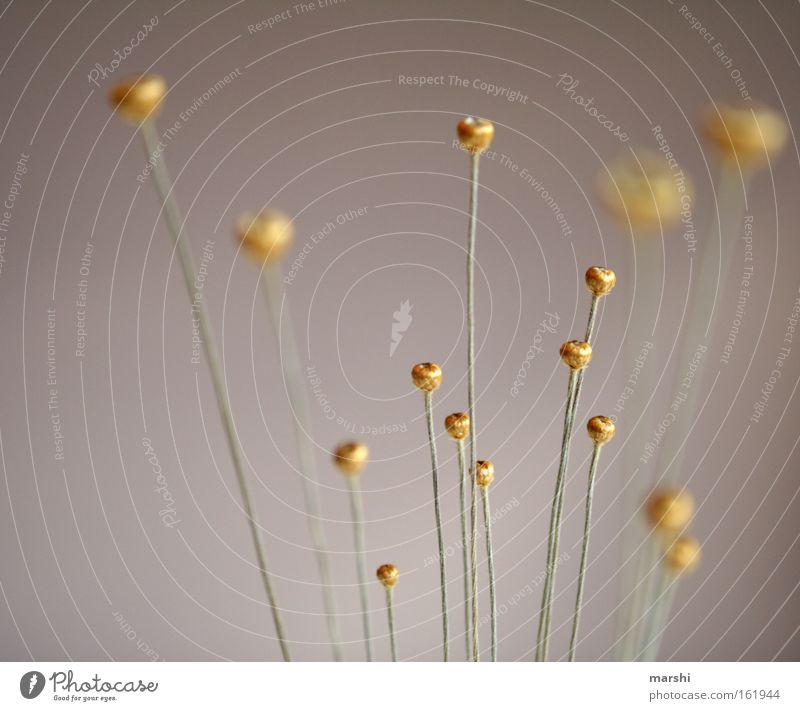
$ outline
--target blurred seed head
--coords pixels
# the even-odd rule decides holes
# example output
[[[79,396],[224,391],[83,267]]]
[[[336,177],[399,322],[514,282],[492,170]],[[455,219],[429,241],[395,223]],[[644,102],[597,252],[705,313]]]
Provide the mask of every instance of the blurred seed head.
[[[145,74],[140,76],[131,77],[113,86],[110,91],[109,96],[110,102],[119,115],[134,123],[140,123],[145,120],[156,116],[167,90],[166,80],[158,74]]]
[[[344,474],[348,476],[354,476],[360,473],[365,467],[368,461],[369,453],[368,446],[360,442],[352,441],[340,444],[333,453],[333,460],[336,467]]]

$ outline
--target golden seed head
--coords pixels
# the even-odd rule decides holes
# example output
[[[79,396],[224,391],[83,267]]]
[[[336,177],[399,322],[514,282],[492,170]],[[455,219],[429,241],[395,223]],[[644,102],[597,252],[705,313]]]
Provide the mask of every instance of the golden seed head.
[[[616,428],[612,419],[603,415],[591,417],[587,423],[587,430],[590,438],[596,445],[602,445],[608,442],[614,437]]]
[[[109,94],[109,100],[112,105],[121,116],[135,123],[140,123],[149,117],[157,114],[161,102],[167,91],[167,86],[163,77],[155,74],[146,74],[127,79],[113,86]]]
[[[432,363],[419,363],[414,366],[411,371],[413,384],[419,389],[426,392],[432,392],[440,387],[442,379],[442,371],[439,365]]]
[[[574,370],[580,370],[586,367],[592,359],[592,348],[590,344],[586,342],[576,341],[568,341],[560,346],[560,354],[563,362],[570,368]]]
[[[639,151],[636,156],[628,155],[610,166],[609,170],[600,175],[599,192],[602,203],[609,213],[622,224],[627,225],[629,220],[632,226],[641,230],[656,230],[660,227],[665,229],[677,223],[681,214],[681,196],[691,193],[691,186],[685,178],[682,192],[663,156],[646,151]]]
[[[687,525],[694,512],[694,499],[686,489],[659,489],[651,494],[646,503],[646,511],[647,519],[654,528],[668,532],[681,530]]]
[[[728,105],[709,106],[702,117],[702,127],[704,135],[719,151],[726,159],[737,160],[745,167],[758,167],[778,157],[786,144],[788,133],[785,119],[782,115],[768,107],[759,104],[752,106],[735,107]]]
[[[604,267],[592,266],[586,271],[585,280],[588,290],[597,296],[604,296],[610,294],[616,283],[616,276],[613,270]]]
[[[351,441],[340,444],[333,453],[333,460],[340,472],[348,476],[353,476],[359,474],[365,467],[368,461],[369,451],[367,446],[360,442]]]
[[[495,476],[494,464],[488,460],[484,460],[476,462],[476,483],[478,487],[486,489],[491,484]]]
[[[237,220],[235,227],[235,235],[253,258],[259,261],[273,262],[280,259],[291,245],[294,235],[294,226],[292,220],[285,214],[275,209],[266,209],[257,214],[247,212]]]
[[[391,589],[397,584],[399,577],[399,570],[394,564],[383,564],[377,569],[376,576],[380,583],[386,588]]]
[[[456,440],[463,440],[469,435],[470,427],[470,419],[468,413],[459,412],[448,415],[445,419],[445,427],[450,437]]]
[[[669,547],[665,554],[664,562],[669,571],[674,574],[678,574],[691,572],[698,566],[700,559],[701,548],[697,539],[689,535],[678,537]]]
[[[495,130],[493,124],[488,120],[472,117],[467,117],[458,122],[457,130],[459,139],[463,147],[473,153],[481,152],[489,147],[493,139]]]

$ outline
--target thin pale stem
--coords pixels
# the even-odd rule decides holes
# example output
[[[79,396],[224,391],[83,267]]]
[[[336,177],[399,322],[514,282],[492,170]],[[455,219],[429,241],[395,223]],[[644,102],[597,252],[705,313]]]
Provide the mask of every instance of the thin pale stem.
[[[552,506],[548,539],[547,560],[542,600],[540,612],[536,654],[536,661],[546,661],[548,641],[551,626],[550,615],[555,577],[558,540],[558,534],[563,506],[563,494],[567,470],[570,442],[573,424],[573,404],[576,391],[576,385],[578,371],[570,369],[560,460]]]
[[[620,660],[625,661],[633,661],[638,646],[642,617],[642,609],[647,596],[647,591],[650,582],[652,569],[656,565],[659,553],[659,549],[656,540],[655,535],[652,531],[648,531],[647,537],[638,558],[634,583],[635,584],[628,607],[627,621]]]
[[[202,344],[205,353],[219,411],[233,463],[244,511],[252,537],[259,569],[281,652],[284,661],[290,661],[290,656],[279,608],[268,569],[267,558],[248,485],[243,453],[236,431],[216,343],[207,308],[201,293],[195,293],[196,270],[191,252],[182,229],[183,220],[172,189],[172,182],[162,156],[154,160],[154,182],[162,203],[165,221],[175,246],[190,299],[194,300],[200,328]],[[141,124],[141,133],[148,160],[158,155],[158,136],[154,122],[148,120]]]
[[[397,655],[394,620],[393,603],[393,588],[387,586],[386,591],[386,601],[388,622],[390,641],[392,662],[397,662]]]
[[[432,392],[425,392],[424,395],[427,426],[431,455],[434,505],[439,554],[443,636],[443,657],[445,662],[449,661],[449,637],[446,564],[440,506],[438,474],[438,461],[433,421],[432,404]]]
[[[471,547],[472,559],[472,648],[474,661],[479,661],[478,632],[477,558],[477,498],[475,475],[477,461],[476,436],[477,425],[474,400],[475,386],[474,368],[475,352],[474,274],[476,243],[477,211],[479,180],[479,152],[472,152],[470,156],[470,185],[466,284],[467,294],[467,370],[468,412],[470,419],[470,471],[472,479],[472,543]]]
[[[490,609],[491,631],[491,658],[492,662],[497,662],[497,619],[495,585],[495,575],[491,527],[491,519],[488,487],[482,487],[483,510],[485,530],[489,585]]]
[[[471,496],[470,513],[471,532],[470,537],[471,583],[472,629],[472,661],[479,662],[478,617],[478,533],[477,486],[474,467],[470,479],[470,492]]]
[[[575,607],[570,645],[569,662],[575,661],[579,625],[582,608],[585,578],[590,537],[593,494],[596,471],[602,445],[595,444],[590,464],[585,509],[584,529]]]
[[[325,614],[334,661],[342,661],[343,655],[331,570],[325,537],[317,477],[314,447],[311,437],[311,420],[308,409],[300,357],[288,307],[288,296],[282,286],[280,265],[276,263],[267,263],[262,270],[261,279],[283,372],[286,390],[292,412],[291,422],[293,426],[302,482],[306,517],[321,584]],[[282,311],[286,312],[282,319]]]
[[[746,172],[741,176],[734,166],[723,166],[719,182],[718,200],[719,220],[713,218],[708,238],[699,248],[699,254],[694,263],[686,323],[680,335],[675,352],[677,356],[673,379],[673,395],[680,393],[684,398],[666,439],[658,454],[657,465],[653,470],[653,476],[663,477],[669,467],[675,473],[672,477],[676,479],[684,473],[683,461],[687,450],[685,444],[695,423],[704,390],[705,365],[712,355],[700,349],[710,348],[715,325],[719,320],[720,295],[724,293],[733,260],[734,248],[742,242],[738,237],[742,231],[746,194],[753,172]],[[681,384],[686,378],[686,372],[696,353],[700,354],[699,363],[695,364],[694,378],[689,388]],[[720,252],[711,249],[720,243]],[[746,266],[742,258],[742,267]]]
[[[460,514],[462,545],[462,552],[464,579],[465,642],[466,648],[466,660],[470,661],[472,657],[470,621],[471,617],[471,602],[470,563],[469,558],[467,516],[466,491],[467,483],[464,440],[456,440],[457,451],[458,455],[460,508]]]
[[[566,441],[562,443],[562,462],[564,469],[563,477],[558,495],[559,501],[555,510],[556,516],[555,526],[551,528],[552,534],[552,548],[549,553],[550,557],[547,573],[549,577],[549,584],[550,588],[547,592],[547,603],[541,642],[541,649],[542,661],[546,660],[549,644],[549,631],[551,626],[552,602],[552,597],[555,581],[555,568],[557,564],[557,559],[561,520],[563,509],[563,496],[570,439],[578,405],[585,371],[583,369],[573,373],[575,377],[574,382],[574,392],[571,399],[567,405],[568,411],[564,419],[569,421],[569,436]],[[593,294],[590,304],[584,341],[591,344],[593,338],[598,304],[600,296]]]
[[[642,647],[640,654],[642,661],[657,661],[660,646],[666,628],[667,618],[672,607],[677,587],[677,578],[673,575],[662,573],[654,609],[651,614],[649,630],[645,638],[646,643]]]
[[[360,599],[363,619],[363,630],[365,641],[366,660],[369,662],[373,661],[373,654],[367,582],[367,569],[365,551],[365,540],[363,502],[359,485],[360,477],[351,475],[348,479],[350,494],[350,500],[354,529],[354,535]]]

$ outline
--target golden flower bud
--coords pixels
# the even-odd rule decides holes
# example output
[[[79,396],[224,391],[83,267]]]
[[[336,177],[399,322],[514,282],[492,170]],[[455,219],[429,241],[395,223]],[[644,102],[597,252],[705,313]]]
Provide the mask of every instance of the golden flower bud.
[[[788,135],[786,121],[782,115],[768,107],[759,104],[737,108],[729,105],[709,106],[702,117],[702,128],[705,135],[726,159],[737,160],[745,167],[757,167],[777,158],[785,146]]]
[[[149,117],[157,114],[159,105],[167,91],[166,81],[161,76],[154,74],[146,74],[140,76],[132,77],[113,86],[109,94],[109,99],[112,105],[121,116],[135,123],[140,123]]]
[[[290,246],[294,236],[294,226],[292,220],[286,215],[278,210],[266,209],[257,214],[247,213],[241,216],[237,221],[235,227],[235,235],[253,258],[262,261],[272,262],[280,259]]]
[[[352,476],[359,474],[365,467],[368,461],[369,451],[367,446],[360,442],[351,441],[340,444],[333,453],[333,460],[338,469],[345,475]]]
[[[583,369],[588,365],[592,358],[592,348],[590,344],[586,342],[576,341],[568,341],[560,346],[560,355],[564,363],[570,368],[574,370],[579,370]]]
[[[614,437],[616,429],[615,424],[611,418],[604,416],[593,416],[587,423],[587,430],[590,438],[596,445],[602,445],[608,442]]]
[[[493,124],[488,120],[472,117],[467,117],[458,122],[457,130],[459,139],[463,147],[473,153],[480,152],[488,148],[493,140],[495,130]]]
[[[413,384],[419,389],[428,392],[432,392],[440,387],[442,379],[442,371],[438,364],[432,363],[419,363],[414,366],[411,371]]]
[[[604,296],[610,294],[616,283],[616,276],[613,270],[604,267],[592,266],[586,271],[585,278],[585,282],[588,290],[596,296]]]
[[[681,196],[692,189],[684,177],[684,192],[682,193],[663,156],[646,151],[640,151],[636,156],[628,155],[611,166],[608,172],[602,173],[599,180],[599,193],[602,202],[611,215],[621,223],[645,230],[656,229],[660,226],[665,229],[678,222],[681,212]]]
[[[399,571],[395,565],[391,564],[382,564],[377,570],[376,575],[378,580],[384,587],[389,589],[394,588],[398,581],[399,577]]]
[[[647,519],[654,528],[666,531],[678,531],[685,527],[694,513],[694,499],[686,489],[661,489],[652,493],[646,503],[646,511]]]
[[[688,573],[694,570],[700,562],[700,545],[695,537],[687,535],[680,537],[669,546],[665,554],[664,563],[669,571],[674,574]]]
[[[475,472],[477,486],[485,489],[491,484],[494,478],[495,474],[494,466],[492,462],[488,460],[478,461],[477,460],[476,473]]]
[[[445,427],[450,437],[456,440],[463,440],[469,435],[470,427],[470,419],[467,413],[459,412],[448,415],[445,419]]]

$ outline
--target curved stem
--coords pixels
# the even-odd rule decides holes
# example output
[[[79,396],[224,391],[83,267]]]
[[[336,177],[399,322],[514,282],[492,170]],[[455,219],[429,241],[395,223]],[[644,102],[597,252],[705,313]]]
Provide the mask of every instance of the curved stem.
[[[540,612],[536,654],[536,661],[546,661],[549,634],[551,625],[550,616],[555,575],[560,522],[563,508],[563,496],[574,417],[573,403],[575,398],[577,377],[578,371],[570,369],[560,460],[555,491],[552,504],[548,540],[548,551],[544,587]]]
[[[439,496],[438,469],[438,462],[435,439],[432,410],[432,392],[424,392],[427,427],[431,454],[432,468],[433,492],[439,555],[443,635],[443,657],[445,662],[449,661],[449,638],[446,566]]]
[[[292,413],[292,418],[303,489],[306,518],[316,562],[320,577],[326,621],[335,661],[341,661],[343,657],[332,576],[324,531],[314,449],[311,437],[311,420],[308,410],[300,356],[288,309],[288,296],[282,287],[280,263],[267,263],[262,270],[261,281],[267,302],[271,325],[277,345],[285,382],[285,386]],[[287,317],[281,318],[283,309]]]
[[[206,304],[200,293],[195,293],[196,270],[190,248],[182,231],[183,221],[172,188],[172,183],[162,156],[154,160],[153,176],[157,191],[162,201],[165,221],[175,246],[190,299],[194,298],[194,306],[198,317],[203,348],[205,353],[219,411],[233,463],[244,511],[251,533],[259,569],[281,652],[284,661],[290,661],[290,655],[279,609],[268,569],[267,558],[248,485],[243,453],[236,431],[215,339]],[[140,125],[146,156],[151,159],[158,155],[159,139],[153,121],[149,120]]]
[[[363,506],[363,502],[359,486],[360,476],[348,476],[347,480],[349,485],[351,509],[353,521],[359,586],[359,593],[363,619],[363,629],[365,641],[366,660],[369,662],[373,661],[372,637],[371,632],[368,594],[367,585],[367,570],[365,552],[365,540]]]
[[[477,524],[475,471],[477,462],[476,433],[477,428],[474,401],[475,384],[474,371],[475,349],[474,278],[474,270],[476,243],[477,208],[479,181],[479,166],[480,152],[470,153],[470,185],[466,287],[467,291],[467,370],[468,412],[470,419],[470,469],[472,480],[472,544],[471,548],[472,558],[472,639],[473,661],[479,661],[478,632],[477,557]]]
[[[491,656],[492,662],[497,662],[497,618],[496,609],[495,576],[491,527],[491,522],[488,486],[481,489],[482,494],[488,568],[491,624]]]
[[[466,468],[464,446],[463,440],[456,440],[458,457],[459,479],[460,513],[462,553],[464,580],[465,641],[466,649],[466,661],[471,660],[472,656],[470,623],[471,605],[470,593],[471,593],[469,551],[468,546],[467,512],[466,503]]]
[[[386,591],[386,600],[388,621],[390,640],[392,662],[397,662],[397,653],[395,635],[393,604],[393,588],[387,586]]]
[[[586,501],[584,528],[575,608],[570,645],[569,662],[575,661],[578,631],[581,613],[590,536],[593,495],[596,471],[602,445],[595,444],[590,465]]]

